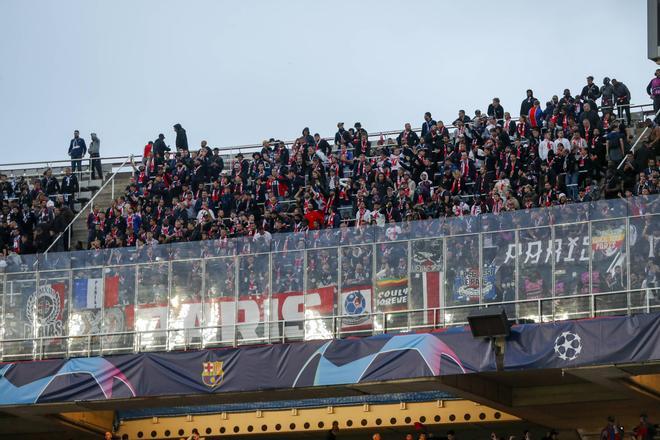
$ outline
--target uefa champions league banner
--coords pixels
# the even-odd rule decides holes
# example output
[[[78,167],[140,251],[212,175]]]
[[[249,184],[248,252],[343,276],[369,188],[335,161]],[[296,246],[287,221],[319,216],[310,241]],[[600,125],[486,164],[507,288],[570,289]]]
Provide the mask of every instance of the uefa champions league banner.
[[[589,320],[560,322],[549,324],[530,324],[517,326],[511,329],[511,335],[507,338],[504,357],[504,367],[508,370],[538,369],[545,368],[566,368],[590,365],[629,362],[644,362],[652,360],[660,360],[660,313],[642,314],[627,317],[606,317]]]
[[[101,400],[139,397],[251,391],[351,384],[478,372],[495,370],[495,359],[489,343],[472,337],[470,331],[462,330],[433,334],[385,335],[337,340],[220,349],[189,352],[146,353],[105,357],[80,358],[21,363],[0,364],[0,405],[65,402],[80,400]]]
[[[382,381],[495,371],[495,357],[491,344],[483,339],[474,339],[468,329],[453,329],[445,332],[377,336],[336,340],[184,352],[146,353],[108,357],[81,358],[0,364],[0,405],[13,405],[174,395],[252,391],[320,386],[335,386]],[[627,317],[609,317],[583,321],[515,326],[506,342],[505,369],[569,368],[577,366],[660,360],[660,313]]]

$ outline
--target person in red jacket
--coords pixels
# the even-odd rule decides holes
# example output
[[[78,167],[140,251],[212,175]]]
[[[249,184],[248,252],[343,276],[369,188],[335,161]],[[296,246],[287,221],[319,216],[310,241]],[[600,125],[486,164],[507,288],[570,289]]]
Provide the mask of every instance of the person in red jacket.
[[[530,124],[531,128],[540,128],[542,125],[542,111],[540,107],[540,102],[537,100],[535,100],[532,107],[530,109],[528,115],[528,120]]]

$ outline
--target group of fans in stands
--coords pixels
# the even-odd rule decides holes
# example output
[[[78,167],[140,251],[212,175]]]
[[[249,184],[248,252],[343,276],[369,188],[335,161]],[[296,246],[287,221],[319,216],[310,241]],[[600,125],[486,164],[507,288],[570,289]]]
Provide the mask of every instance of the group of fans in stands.
[[[626,128],[630,123],[630,92],[623,83],[605,78],[600,88],[590,76],[580,94],[572,94],[568,88],[542,105],[529,89],[515,119],[495,97],[484,114],[478,110],[470,117],[461,109],[451,127],[426,112],[419,135],[408,123],[396,138],[384,138],[372,143],[366,130],[358,121],[348,130],[340,121],[332,144],[306,128],[290,147],[275,138],[263,142],[263,148],[247,157],[240,153],[230,161],[202,140],[199,150],[190,150],[185,129],[176,123],[175,149],[167,145],[163,134],[145,146],[142,162],[133,163],[134,175],[124,193],[105,209],[96,206],[87,218],[88,240],[75,246],[79,249],[119,247],[244,236],[264,238],[273,233],[369,225],[382,226],[394,222],[451,216],[470,216],[596,200],[658,193],[660,175],[656,161],[660,148],[660,130],[651,119],[645,122],[650,128],[648,137],[632,154]],[[47,170],[42,179],[29,182],[0,176],[3,209],[0,215],[0,245],[4,254],[43,252],[72,219],[72,200],[79,186],[74,173],[68,169],[60,181]],[[68,151],[78,169],[84,142],[76,131]],[[660,95],[660,79],[648,85],[651,96]],[[55,251],[69,248],[62,238]]]

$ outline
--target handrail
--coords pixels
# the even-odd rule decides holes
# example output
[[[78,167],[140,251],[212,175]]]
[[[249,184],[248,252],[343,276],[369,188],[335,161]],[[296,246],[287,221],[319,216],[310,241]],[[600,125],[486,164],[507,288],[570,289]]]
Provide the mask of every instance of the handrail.
[[[636,140],[631,147],[630,152],[634,154],[635,150],[635,148],[639,143],[641,139],[642,139],[649,128],[647,125],[637,138]],[[617,167],[617,170],[621,169],[626,160],[625,155]],[[660,110],[659,110],[655,113],[654,118],[656,121],[660,114]]]
[[[49,160],[29,162],[24,162],[0,164],[0,172],[8,167],[14,166],[46,164],[46,167],[53,163],[63,163],[70,164],[71,159],[62,159],[58,160]],[[261,148],[263,144],[245,144],[240,145],[221,147],[216,147],[221,151],[229,153],[234,151],[243,152],[241,151],[257,148]],[[376,131],[369,132],[369,137],[397,135],[401,132],[401,128],[396,130]],[[124,159],[126,156],[111,156],[105,157],[94,158],[96,160],[111,160]],[[640,109],[654,105],[651,103],[647,104],[636,104],[628,106],[631,109]],[[294,144],[295,140],[280,141],[286,145]],[[453,124],[445,125],[448,130],[456,128]],[[412,132],[421,132],[421,127],[412,128]],[[330,137],[322,138],[327,141],[334,140],[334,136]],[[613,107],[598,107],[597,111],[604,108],[615,108]],[[134,155],[134,158],[141,158],[141,155]],[[518,117],[512,117],[512,120],[518,120]],[[83,158],[82,160],[91,160],[92,158]]]
[[[114,185],[114,179],[118,173],[132,158],[132,156],[129,156],[124,159],[124,161],[103,184],[99,189],[81,209],[67,226],[48,247],[44,252],[43,255],[46,255],[50,250],[68,230],[69,236],[69,245],[70,243],[71,233],[71,229],[73,225],[83,212],[85,212],[90,205],[93,206],[94,201],[96,198],[111,181],[112,181]]]
[[[57,160],[48,160],[28,162],[8,163],[4,164],[0,164],[0,167],[20,166],[18,167],[22,168],[29,168],[27,167],[22,167],[22,165],[38,165],[45,164],[48,166],[53,163],[62,163],[70,165],[71,163],[71,159],[59,159]],[[80,159],[81,162],[85,160],[111,160],[124,159],[126,156],[110,156],[106,157],[102,157],[94,158],[89,157]],[[40,168],[39,166],[35,168]]]

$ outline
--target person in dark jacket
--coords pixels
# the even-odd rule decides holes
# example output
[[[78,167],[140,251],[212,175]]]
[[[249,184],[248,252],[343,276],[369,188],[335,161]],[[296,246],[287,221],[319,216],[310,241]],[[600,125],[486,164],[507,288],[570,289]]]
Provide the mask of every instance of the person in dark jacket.
[[[533,95],[533,90],[529,89],[525,92],[527,93],[527,97],[522,101],[520,111],[520,115],[522,115],[526,116],[529,114],[529,110],[532,108],[533,104],[536,99]]]
[[[350,137],[349,132],[344,129],[344,123],[342,122],[338,122],[337,125],[338,130],[336,134],[335,135],[335,139],[334,143],[337,145],[340,145],[342,140],[346,141],[347,143],[350,142]]]
[[[581,92],[581,96],[583,101],[591,103],[593,109],[595,110],[596,106],[595,101],[600,97],[601,93],[599,88],[593,81],[593,76],[587,76],[587,85],[584,86]]]
[[[178,123],[173,126],[176,136],[175,145],[177,150],[181,149],[184,150],[189,150],[187,137],[186,130],[182,127],[180,123]]]
[[[153,143],[153,150],[154,156],[164,156],[165,152],[169,152],[170,148],[166,145],[164,141],[165,137],[162,133],[158,135],[158,139]],[[185,130],[181,129],[183,130],[183,135],[185,138]],[[186,139],[186,146],[187,144],[187,137]],[[178,133],[177,138],[178,140]],[[181,124],[176,124],[179,125]]]
[[[613,88],[608,77],[603,78],[603,85],[600,89],[601,101],[601,108],[603,115],[605,115],[613,112],[614,98],[614,93]]]
[[[75,130],[73,139],[71,139],[68,151],[68,155],[71,157],[72,165],[72,171],[75,173],[76,169],[81,173],[81,161],[82,157],[86,154],[87,149],[86,144],[84,139],[79,137],[79,130]]]
[[[421,137],[426,137],[426,135],[430,133],[431,129],[435,124],[436,126],[436,122],[435,119],[434,121],[430,112],[426,112],[424,115],[424,122],[422,125]]]
[[[79,185],[77,177],[73,173],[72,175],[71,169],[67,167],[65,170],[65,174],[62,179],[61,187],[61,191],[64,197],[64,200],[71,209],[73,210],[75,198],[75,193],[79,191]]]
[[[60,193],[60,185],[56,177],[52,176],[52,171],[49,167],[44,173],[41,182],[41,186],[45,192],[47,196],[51,197],[51,200],[55,198],[51,196],[53,196]]]
[[[630,103],[631,95],[629,90],[625,84],[616,80],[617,79],[612,79],[613,92],[617,107],[618,117],[620,120],[625,111],[627,124],[629,126],[631,122]]]
[[[494,117],[499,125],[503,125],[504,115],[504,110],[500,103],[500,99],[496,97],[492,99],[492,103],[488,106],[487,113],[489,116]]]
[[[581,124],[583,120],[588,119],[592,128],[596,128],[600,127],[600,119],[596,111],[589,102],[584,104],[583,111],[579,117],[579,121]]]
[[[653,101],[654,110],[654,114],[657,114],[660,109],[660,69],[656,69],[654,78],[651,80],[647,86],[646,91]],[[656,123],[660,120],[660,116],[655,118]]]

